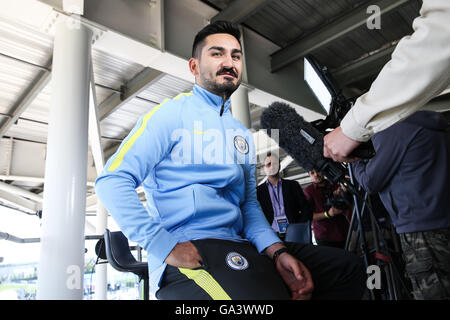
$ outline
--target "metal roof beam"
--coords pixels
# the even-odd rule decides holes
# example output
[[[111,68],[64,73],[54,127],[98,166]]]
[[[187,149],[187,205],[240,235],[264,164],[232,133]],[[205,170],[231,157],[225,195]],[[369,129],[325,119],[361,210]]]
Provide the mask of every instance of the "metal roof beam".
[[[19,196],[6,191],[0,190],[0,200],[2,200],[12,204],[26,211],[35,212],[40,209],[41,206],[38,206],[37,203]]]
[[[163,72],[152,69],[153,68],[146,67],[145,69],[132,79],[124,86],[121,94],[118,93],[114,93],[107,98],[99,105],[98,110],[98,116],[100,121],[104,119],[109,115],[131,100],[137,96],[149,86],[153,83],[157,81],[163,76]]]
[[[294,43],[278,51],[271,55],[271,71],[275,72],[292,63],[304,57],[308,54],[320,48],[358,28],[367,23],[369,17],[366,6],[363,6],[348,14],[334,22],[325,26],[321,29],[304,38],[300,39]],[[380,7],[380,15],[385,14],[408,2],[409,0],[379,0],[372,4]]]
[[[86,207],[87,209],[92,207],[96,205],[97,205],[98,198],[96,194],[92,194],[92,195],[87,196],[86,201]]]
[[[96,92],[95,81],[94,77],[92,60],[91,59],[90,68],[90,83],[89,106],[89,140],[91,151],[93,157],[97,175],[99,175],[103,169],[105,161],[103,150],[101,142],[101,136],[100,123],[98,115]]]
[[[241,23],[249,17],[268,4],[274,0],[235,0],[230,5],[215,16],[211,20],[212,23],[219,20],[223,20],[230,21],[236,23]]]
[[[24,176],[14,175],[0,175],[0,180],[17,181],[23,182],[40,183],[44,183],[45,178],[43,177]],[[85,184],[89,187],[94,187],[95,181],[87,181],[87,184]]]
[[[80,15],[83,15],[84,11],[84,0],[63,0],[62,2],[63,10],[68,13],[72,13]]]
[[[340,86],[344,86],[372,75],[379,73],[382,67],[390,60],[395,47],[395,45],[385,49],[377,52],[377,53],[367,56],[366,58],[360,59],[355,62],[331,72],[333,76],[336,80]]]
[[[43,197],[27,190],[18,187],[2,182],[0,182],[0,190],[13,194],[24,197],[31,200],[41,203],[43,202]]]
[[[7,131],[19,118],[22,114],[31,104],[44,87],[48,84],[51,79],[51,72],[47,71],[41,71],[35,78],[11,109],[11,117],[8,117],[4,122],[0,124],[0,137],[4,136]],[[46,63],[46,68],[49,69],[53,60],[51,58],[47,64]]]
[[[149,1],[141,0],[130,1],[118,0],[97,0],[95,1],[85,1],[85,13],[81,20],[105,30],[92,46],[99,50],[108,52],[120,58],[140,64],[190,82],[194,83],[194,76],[189,72],[188,61],[191,56],[192,40],[197,32],[213,17],[218,14],[217,10],[198,0],[168,0],[164,1],[163,19],[165,44],[162,49],[154,45],[151,34],[158,34],[158,30],[151,27],[152,13],[158,14],[157,5],[149,9]],[[280,48],[254,31],[244,28],[244,38],[247,45],[246,50],[248,77],[248,86],[255,89],[249,91],[249,99],[250,103],[267,106],[270,102],[284,100],[300,108],[305,119],[311,121],[323,116],[322,110],[318,102],[296,69],[271,75],[269,58],[272,53]],[[101,121],[107,114],[109,109],[99,110]],[[111,95],[108,100],[108,104],[115,104],[111,101],[117,100],[116,95]],[[52,5],[56,1],[46,0],[40,1]],[[121,18],[116,19],[118,11]]]

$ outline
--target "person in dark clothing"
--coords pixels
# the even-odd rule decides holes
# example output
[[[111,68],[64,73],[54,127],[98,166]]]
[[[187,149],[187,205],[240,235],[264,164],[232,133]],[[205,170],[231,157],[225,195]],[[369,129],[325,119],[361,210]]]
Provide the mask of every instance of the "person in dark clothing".
[[[415,299],[450,299],[450,207],[447,202],[450,191],[450,137],[446,131],[447,124],[443,116],[434,111],[418,111],[404,120],[373,136],[372,141],[377,155],[368,161],[360,160],[353,165],[354,177],[368,193],[378,192],[383,203],[391,217],[397,233],[399,234],[408,275],[413,285],[413,292]]]
[[[267,176],[267,181],[257,187],[257,198],[261,206],[267,220],[274,230],[282,239],[287,231],[286,230],[288,224],[302,223],[312,220],[312,211],[304,195],[301,187],[298,182],[281,178],[279,172],[279,159],[270,153],[266,157],[264,163],[264,170]]]
[[[335,195],[341,191],[339,184],[332,184],[320,173],[313,170],[309,172],[312,182],[313,183],[304,189],[304,193],[314,213],[312,225],[315,239],[318,245],[335,247],[343,249],[345,245],[349,224],[348,216],[350,212],[349,208],[337,208],[328,204],[329,200]]]

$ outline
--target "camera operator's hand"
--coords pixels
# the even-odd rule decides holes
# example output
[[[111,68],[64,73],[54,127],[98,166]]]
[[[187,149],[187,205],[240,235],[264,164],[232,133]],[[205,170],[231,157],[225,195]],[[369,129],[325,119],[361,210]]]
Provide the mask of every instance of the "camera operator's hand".
[[[343,191],[344,193],[344,188],[341,183],[338,188],[333,192],[334,196],[339,196]]]
[[[196,247],[190,241],[186,241],[188,242],[179,243],[175,246],[165,260],[166,263],[173,266],[178,267],[191,269],[201,267],[202,265],[202,259]]]
[[[358,147],[361,143],[350,138],[345,135],[342,131],[341,127],[337,127],[336,129],[324,136],[324,148],[323,153],[325,158],[330,158],[334,161],[339,162],[353,162],[358,160],[358,158],[350,157],[351,152]]]
[[[343,210],[338,209],[334,207],[332,207],[328,210],[328,214],[330,217],[334,217],[335,216],[343,213]]]

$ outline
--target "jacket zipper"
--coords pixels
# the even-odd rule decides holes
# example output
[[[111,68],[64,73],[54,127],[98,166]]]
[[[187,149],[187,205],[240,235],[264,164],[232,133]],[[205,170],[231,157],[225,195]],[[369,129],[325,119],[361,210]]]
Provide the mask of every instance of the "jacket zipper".
[[[223,97],[223,101],[220,111],[220,117],[222,117],[224,110],[225,100]]]

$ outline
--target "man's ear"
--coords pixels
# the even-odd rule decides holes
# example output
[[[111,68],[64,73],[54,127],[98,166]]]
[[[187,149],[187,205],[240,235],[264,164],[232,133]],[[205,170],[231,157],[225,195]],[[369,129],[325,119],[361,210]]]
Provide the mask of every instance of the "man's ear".
[[[189,68],[191,73],[196,77],[199,75],[199,60],[196,58],[191,58],[189,61]]]

